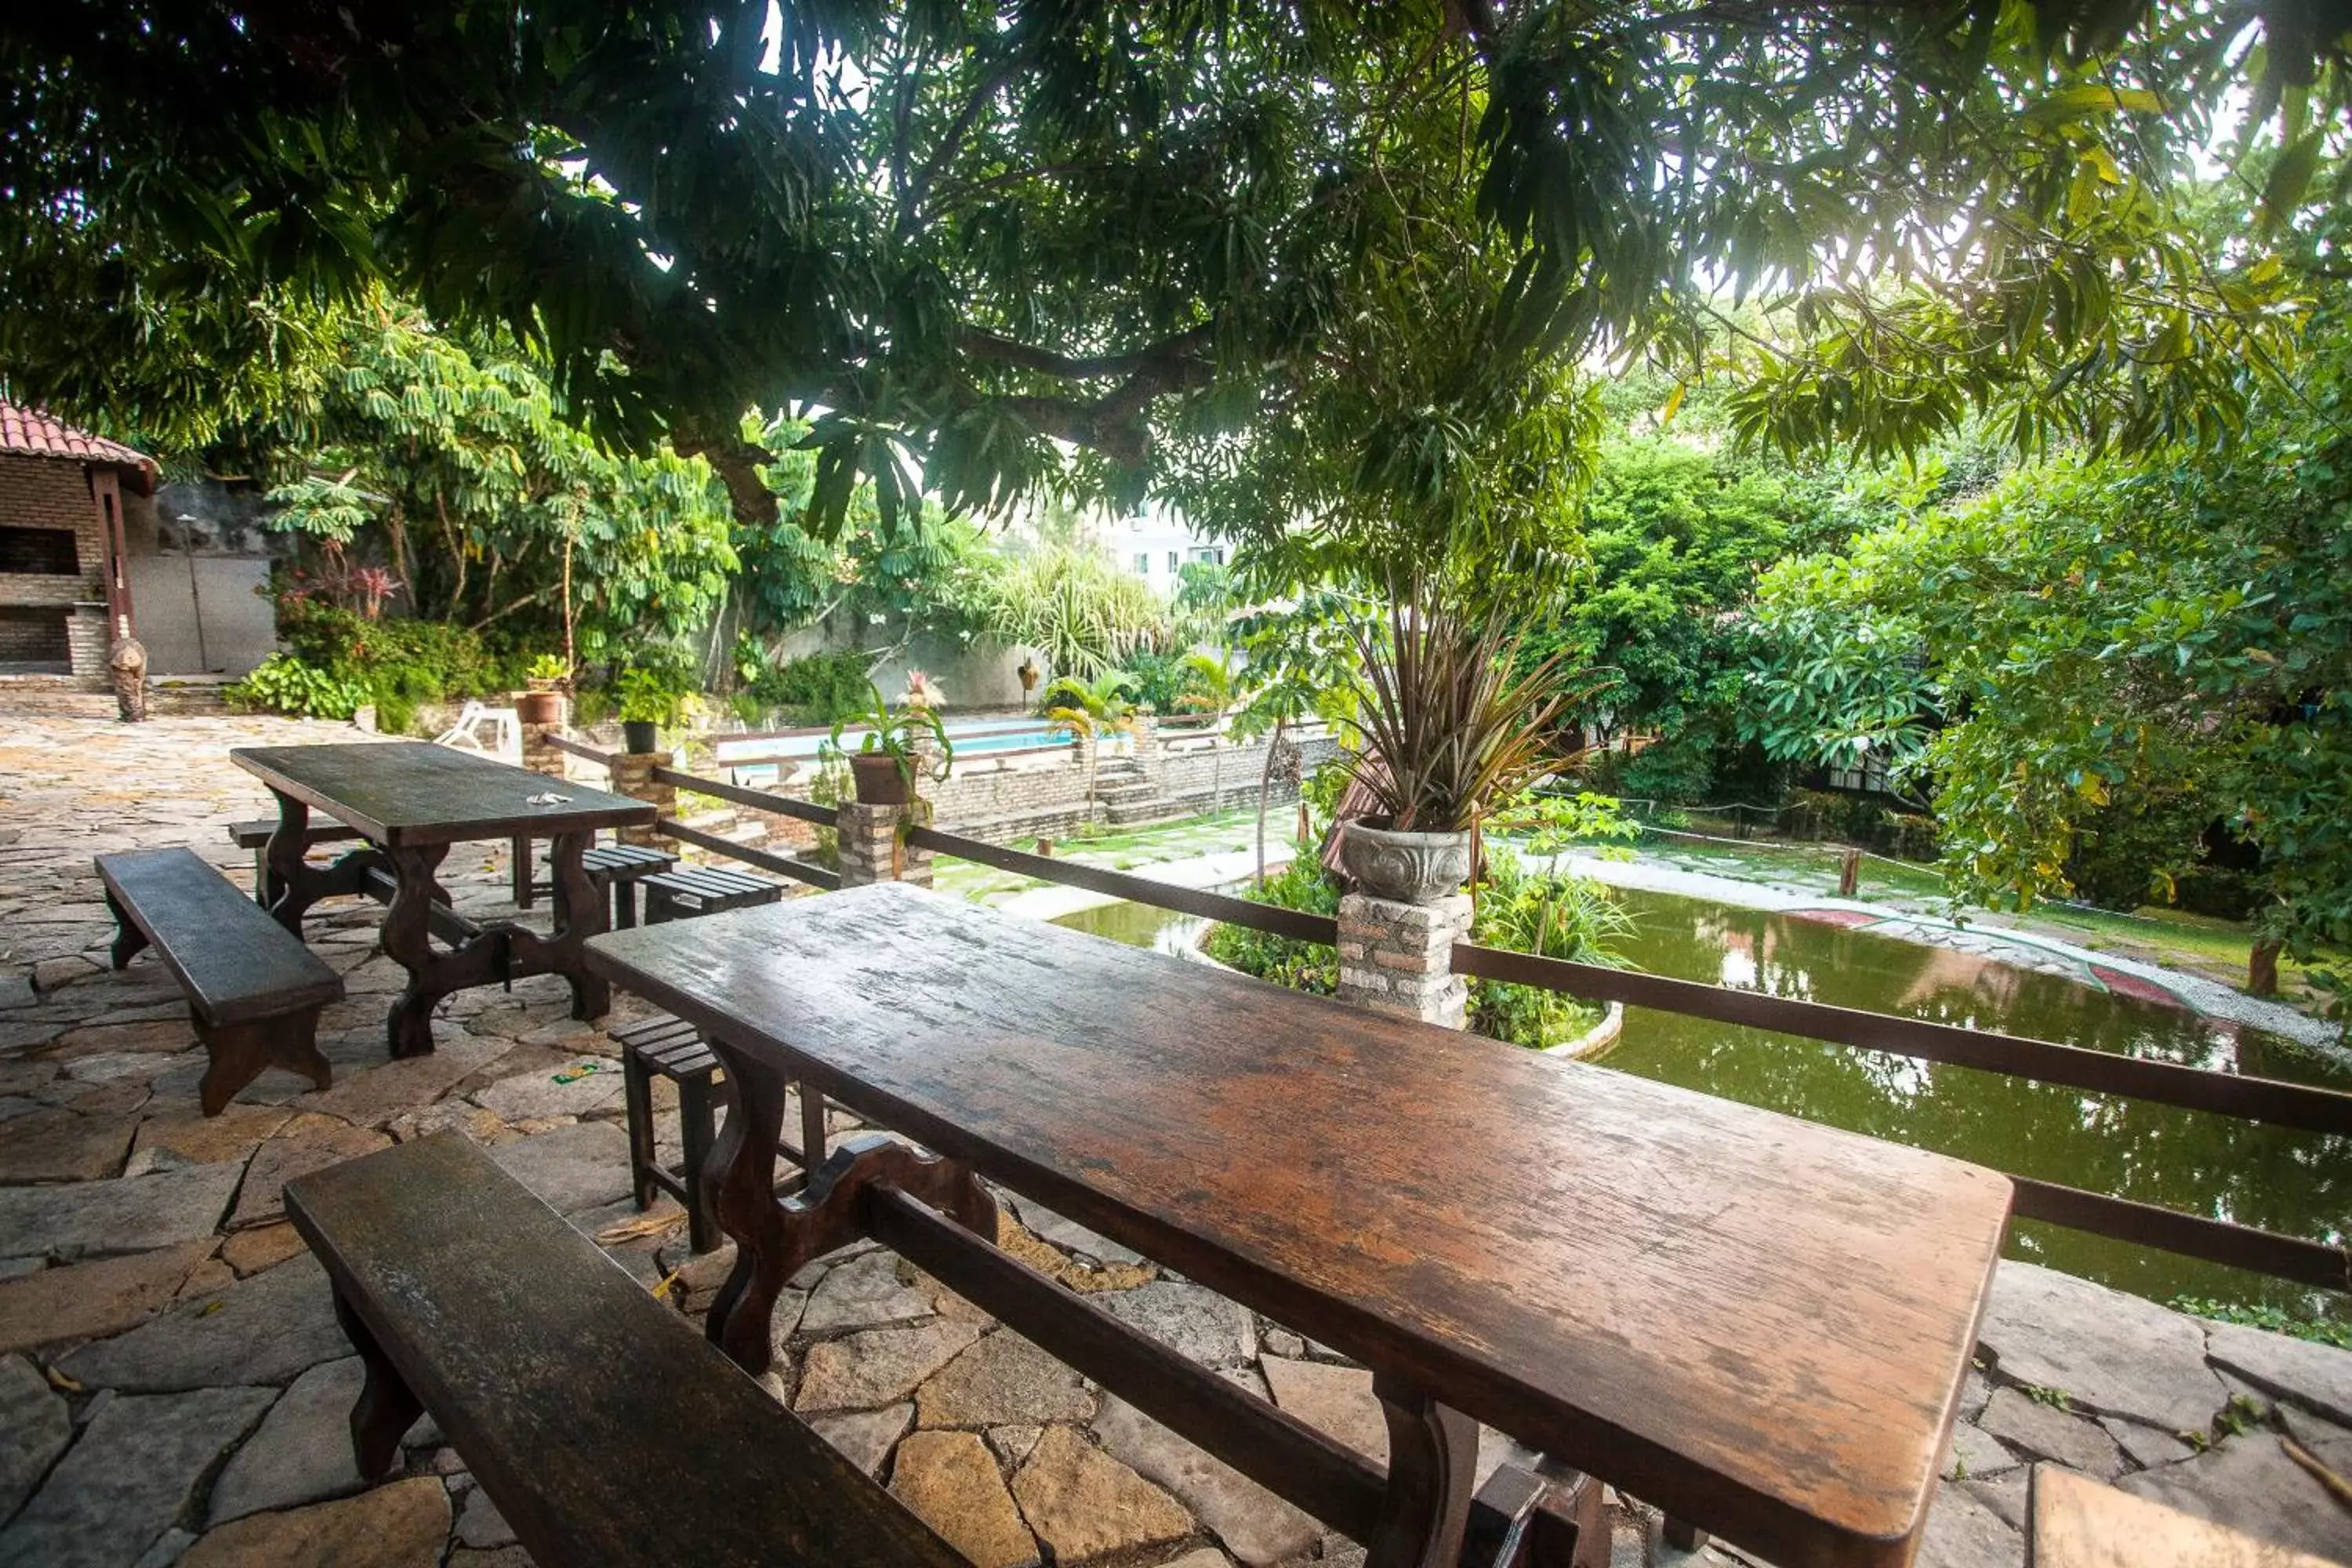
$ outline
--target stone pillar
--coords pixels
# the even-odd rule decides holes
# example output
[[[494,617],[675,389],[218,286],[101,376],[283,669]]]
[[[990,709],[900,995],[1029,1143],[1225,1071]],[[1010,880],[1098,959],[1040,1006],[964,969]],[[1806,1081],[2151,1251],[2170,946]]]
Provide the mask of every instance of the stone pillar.
[[[1466,1021],[1467,984],[1451,972],[1451,948],[1470,936],[1474,903],[1468,894],[1457,892],[1426,903],[1405,903],[1352,892],[1342,897],[1338,911],[1339,997],[1343,1002],[1378,1013],[1461,1028]]]
[[[655,783],[650,776],[654,769],[673,767],[673,752],[660,751],[647,753],[614,753],[610,766],[610,786],[614,792],[654,805],[659,816],[674,816],[676,805],[676,790],[671,784]],[[649,847],[663,847],[667,843],[651,826],[623,827],[616,834],[621,842]]]
[[[926,887],[931,886],[932,853],[906,845],[901,838],[901,824],[928,819],[929,806],[919,802],[906,807],[869,805],[845,800],[836,807],[837,862],[844,888],[897,879]]]

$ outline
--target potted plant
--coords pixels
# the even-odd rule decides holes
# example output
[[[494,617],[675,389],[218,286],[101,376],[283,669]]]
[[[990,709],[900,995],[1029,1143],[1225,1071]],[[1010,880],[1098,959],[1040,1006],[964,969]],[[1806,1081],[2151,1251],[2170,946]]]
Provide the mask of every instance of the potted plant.
[[[542,654],[533,658],[526,668],[526,690],[514,697],[518,718],[524,723],[547,724],[560,723],[564,716],[562,686],[570,670],[559,655]]]
[[[870,705],[866,710],[842,718],[833,727],[824,748],[829,756],[845,757],[851,770],[856,798],[861,805],[904,805],[912,800],[919,769],[934,781],[946,779],[951,765],[954,750],[933,702],[938,695],[918,672],[912,673],[907,701],[891,705],[869,680]],[[918,733],[929,735],[938,749],[938,758],[924,771],[914,742]],[[843,747],[844,732],[858,728],[866,731],[853,752]]]
[[[1508,608],[1499,601],[1479,616],[1445,604],[1417,574],[1405,593],[1392,591],[1387,625],[1349,628],[1362,660],[1360,742],[1341,758],[1341,766],[1374,804],[1374,811],[1346,823],[1339,847],[1340,867],[1362,893],[1400,901],[1422,903],[1458,889],[1474,872],[1474,831],[1488,810],[1518,794],[1554,763],[1550,737],[1569,706],[1587,694],[1557,654],[1522,671],[1520,639],[1511,633]]]
[[[659,673],[646,668],[635,668],[623,672],[614,687],[626,752],[636,754],[649,753],[658,749],[658,731],[662,725],[677,725],[681,696]]]

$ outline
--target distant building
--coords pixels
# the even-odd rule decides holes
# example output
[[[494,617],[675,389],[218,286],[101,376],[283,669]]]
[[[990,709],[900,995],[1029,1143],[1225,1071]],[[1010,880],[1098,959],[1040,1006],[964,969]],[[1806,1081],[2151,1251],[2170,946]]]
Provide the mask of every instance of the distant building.
[[[1102,545],[1117,564],[1142,578],[1161,595],[1172,595],[1181,584],[1181,567],[1190,563],[1226,563],[1228,547],[1217,541],[1202,537],[1176,519],[1144,513],[1110,524],[1100,535]]]
[[[143,507],[156,489],[157,465],[142,453],[68,426],[41,411],[0,402],[0,676],[65,679],[79,686],[102,690],[108,684],[107,659],[114,632],[130,626],[131,613],[124,511],[126,493]]]

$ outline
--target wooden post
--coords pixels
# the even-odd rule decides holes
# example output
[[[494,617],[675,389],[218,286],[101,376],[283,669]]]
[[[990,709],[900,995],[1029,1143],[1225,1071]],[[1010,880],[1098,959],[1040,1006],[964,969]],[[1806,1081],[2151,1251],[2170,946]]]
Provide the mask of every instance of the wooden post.
[[[2278,969],[2283,945],[2275,940],[2258,940],[2250,951],[2247,989],[2250,994],[2260,996],[2274,996],[2278,991]]]
[[[1856,897],[1862,852],[1858,847],[1849,847],[1842,852],[1838,893],[1838,897],[1851,899]]]

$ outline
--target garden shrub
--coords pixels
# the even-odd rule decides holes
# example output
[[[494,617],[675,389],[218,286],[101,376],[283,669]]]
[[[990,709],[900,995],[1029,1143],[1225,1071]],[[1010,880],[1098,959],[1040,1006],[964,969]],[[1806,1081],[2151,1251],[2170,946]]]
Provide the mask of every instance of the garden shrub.
[[[224,700],[239,710],[276,712],[299,717],[339,721],[349,720],[369,699],[364,688],[285,651],[273,653],[246,677],[224,689]]]
[[[292,654],[307,665],[360,690],[359,702],[375,705],[379,728],[388,733],[404,732],[414,721],[417,708],[427,703],[504,695],[522,687],[529,649],[493,649],[478,632],[440,622],[392,616],[373,618],[312,598],[289,594],[278,602],[278,632]]]
[[[1612,944],[1632,931],[1632,924],[1601,884],[1586,878],[1549,871],[1529,872],[1508,852],[1490,849],[1472,939],[1483,944],[1576,962],[1615,966],[1623,963]],[[1475,979],[1469,982],[1471,1027],[1481,1034],[1523,1046],[1544,1047],[1574,1037],[1601,1018],[1603,1009],[1550,990]],[[1338,988],[1338,959],[1332,948],[1222,923],[1212,928],[1204,951],[1216,961],[1261,979],[1318,994],[1334,994]],[[1250,901],[1336,916],[1341,889],[1313,858],[1303,857],[1242,896]]]
[[[1478,944],[1571,962],[1614,967],[1624,962],[1613,944],[1632,932],[1632,923],[1602,884],[1589,878],[1550,870],[1531,873],[1509,852],[1489,848],[1486,858],[1486,879],[1480,889],[1472,938]],[[1469,1026],[1477,1033],[1523,1046],[1540,1047],[1573,1039],[1598,1021],[1604,1010],[1556,991],[1474,977],[1469,982]]]
[[[744,688],[744,693],[761,713],[776,712],[786,724],[797,727],[826,726],[863,711],[869,704],[868,654],[852,650],[808,656],[760,668]]]
[[[1258,978],[1316,994],[1335,994],[1339,986],[1336,950],[1324,944],[1302,942],[1222,922],[1212,928],[1205,950],[1215,961]],[[1325,915],[1337,914],[1340,890],[1313,856],[1303,856],[1241,895],[1248,901]]]
[[[1132,701],[1163,716],[1180,713],[1179,700],[1186,693],[1190,681],[1182,655],[1142,651],[1131,653],[1121,663],[1119,671],[1129,679],[1129,694]]]

